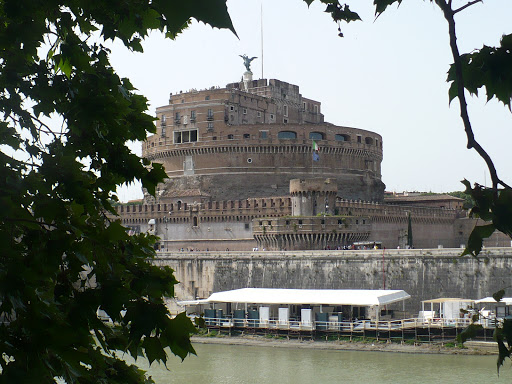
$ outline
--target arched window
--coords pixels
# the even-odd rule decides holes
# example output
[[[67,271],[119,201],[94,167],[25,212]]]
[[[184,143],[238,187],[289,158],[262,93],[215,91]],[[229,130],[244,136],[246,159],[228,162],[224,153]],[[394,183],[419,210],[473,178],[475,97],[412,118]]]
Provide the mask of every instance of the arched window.
[[[369,145],[373,145],[373,139],[370,137],[365,137],[365,143]]]
[[[336,134],[335,136],[335,140],[338,141],[350,141],[350,136],[342,134]]]
[[[309,137],[309,139],[316,140],[324,140],[325,138],[325,137],[324,133],[320,132],[310,132]]]
[[[278,139],[296,139],[297,137],[297,133],[293,131],[280,131],[278,134]]]

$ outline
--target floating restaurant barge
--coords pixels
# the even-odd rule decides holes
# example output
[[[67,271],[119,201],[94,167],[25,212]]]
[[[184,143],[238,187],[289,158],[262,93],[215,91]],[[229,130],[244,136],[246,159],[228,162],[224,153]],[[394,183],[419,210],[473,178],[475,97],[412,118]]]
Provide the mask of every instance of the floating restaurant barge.
[[[438,342],[453,341],[471,322],[472,315],[479,312],[481,328],[473,339],[491,341],[497,321],[508,314],[512,299],[506,299],[497,304],[492,298],[476,300],[453,298],[432,299],[422,302],[422,308],[417,318],[399,318],[406,313],[398,307],[411,297],[403,290],[320,290],[298,289],[245,288],[229,291],[214,293],[207,299],[180,302],[190,316],[203,316],[208,332],[214,330],[231,335],[242,334],[255,334],[314,339],[320,338],[331,339],[349,338],[350,340],[364,338],[389,341]]]

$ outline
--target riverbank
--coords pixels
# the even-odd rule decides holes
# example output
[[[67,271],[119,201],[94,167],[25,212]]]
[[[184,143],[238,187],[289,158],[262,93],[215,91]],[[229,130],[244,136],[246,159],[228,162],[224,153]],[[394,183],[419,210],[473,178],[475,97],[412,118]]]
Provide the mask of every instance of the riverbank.
[[[435,343],[408,344],[372,341],[354,341],[336,340],[328,341],[314,340],[282,339],[270,338],[263,336],[252,335],[234,336],[218,336],[192,336],[192,342],[202,344],[240,345],[253,346],[260,346],[280,348],[307,349],[352,351],[368,351],[385,352],[406,353],[427,354],[496,355],[498,351],[497,344],[493,342],[465,342],[463,349],[450,343],[439,344]]]

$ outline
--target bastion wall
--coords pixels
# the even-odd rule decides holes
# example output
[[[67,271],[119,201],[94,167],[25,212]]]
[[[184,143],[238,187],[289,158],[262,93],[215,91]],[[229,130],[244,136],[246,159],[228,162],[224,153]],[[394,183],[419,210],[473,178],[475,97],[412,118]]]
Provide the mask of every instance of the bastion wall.
[[[173,268],[179,283],[176,289],[177,299],[207,298],[213,292],[249,287],[329,289],[382,289],[384,285],[386,289],[402,289],[411,295],[411,299],[406,301],[405,308],[409,315],[416,315],[421,308],[420,301],[441,297],[456,297],[474,299],[485,297],[503,288],[512,286],[512,248],[485,248],[480,259],[469,257],[460,257],[462,249],[415,249],[356,251],[239,252],[186,252],[160,253],[155,263]]]

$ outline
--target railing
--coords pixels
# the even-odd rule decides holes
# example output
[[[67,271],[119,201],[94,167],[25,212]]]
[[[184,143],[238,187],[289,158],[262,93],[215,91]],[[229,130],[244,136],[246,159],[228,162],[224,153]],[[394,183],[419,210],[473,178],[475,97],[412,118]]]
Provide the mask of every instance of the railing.
[[[206,326],[229,328],[235,327],[240,328],[251,328],[272,329],[289,330],[310,331],[314,330],[327,331],[353,332],[376,331],[395,331],[418,328],[454,328],[461,329],[466,327],[471,323],[471,319],[453,319],[435,318],[431,319],[413,318],[394,320],[385,320],[377,321],[369,320],[347,321],[312,321],[269,319],[270,320],[224,317],[222,318],[205,318]],[[495,320],[491,319],[483,319],[480,324],[485,328],[495,328]]]

